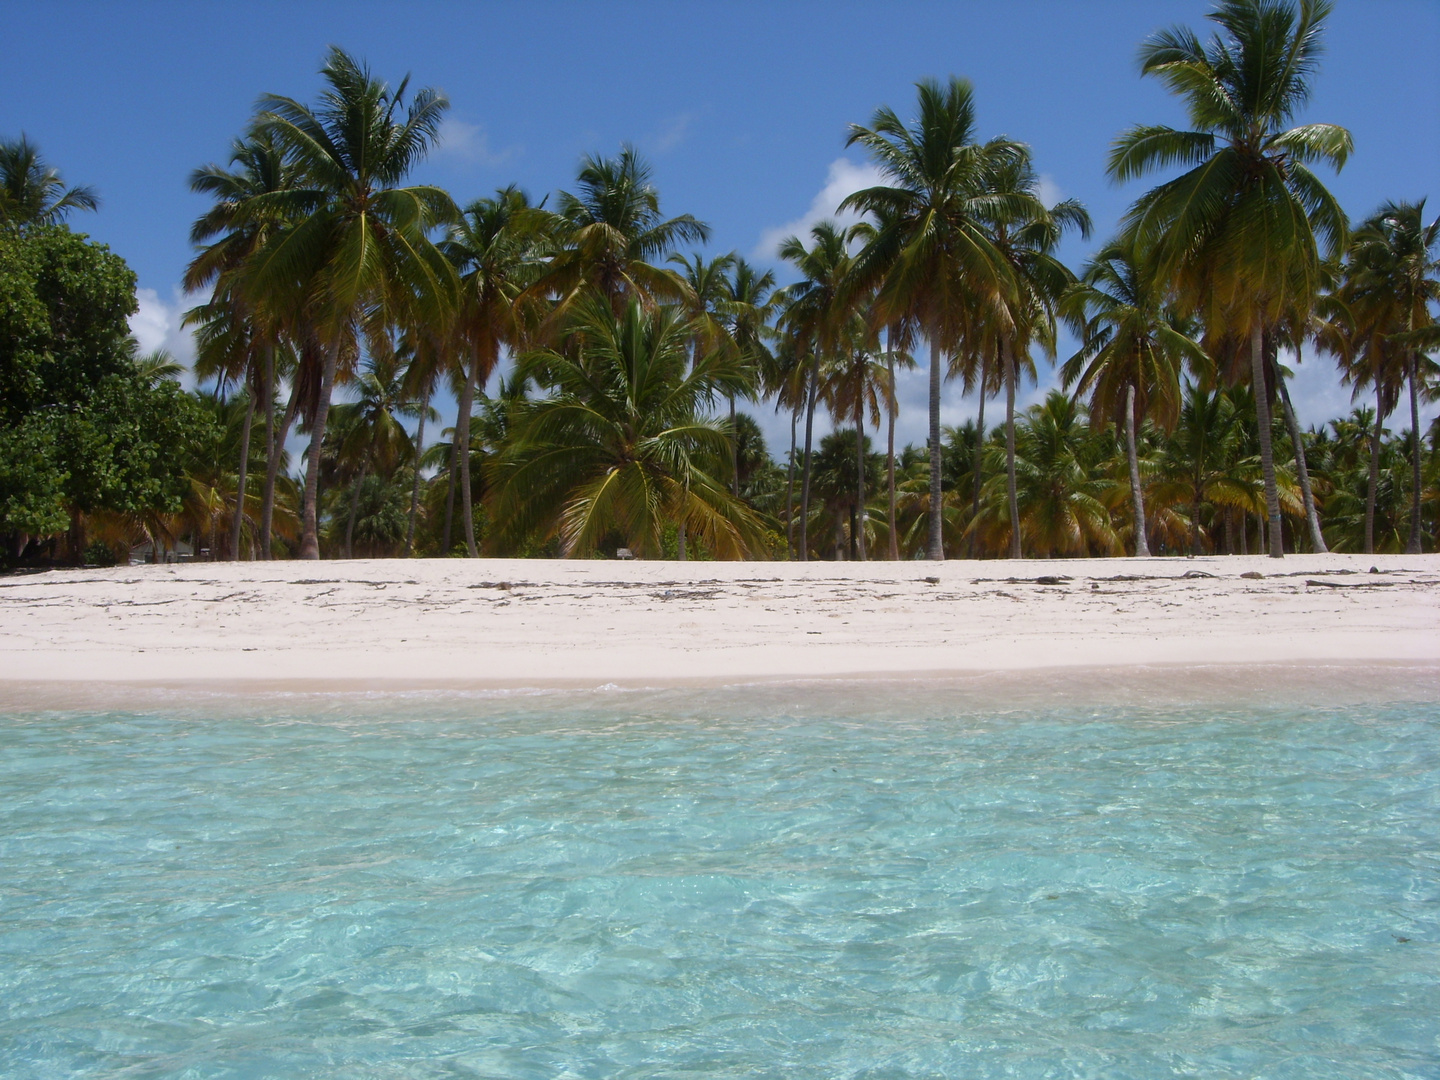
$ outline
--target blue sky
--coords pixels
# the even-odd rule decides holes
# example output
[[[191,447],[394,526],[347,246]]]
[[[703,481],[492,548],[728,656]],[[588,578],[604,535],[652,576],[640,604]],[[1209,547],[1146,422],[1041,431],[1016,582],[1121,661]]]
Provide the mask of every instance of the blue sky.
[[[103,209],[73,222],[126,257],[139,276],[144,308],[134,326],[144,341],[188,352],[176,319],[187,303],[175,288],[190,253],[187,230],[205,204],[186,187],[191,169],[224,158],[262,91],[312,100],[324,51],[333,42],[367,59],[378,76],[442,88],[453,102],[444,145],[415,174],[467,200],[514,181],[537,196],[570,184],[579,156],[632,142],[651,159],[667,213],[691,212],[713,227],[712,247],[762,259],[778,234],[807,227],[839,196],[869,181],[864,156],[844,148],[846,126],[888,103],[906,116],[918,77],[962,74],[975,82],[981,135],[1005,134],[1029,142],[1051,193],[1083,200],[1097,224],[1093,241],[1070,240],[1063,253],[1077,267],[1143,186],[1111,187],[1102,174],[1107,147],[1118,132],[1135,122],[1184,122],[1175,100],[1135,70],[1136,47],[1152,31],[1176,22],[1204,28],[1209,2],[1017,0],[1005,3],[460,4],[456,3],[30,4],[7,4],[7,57],[0,69],[0,136],[29,135],[68,181],[98,187]],[[1352,217],[1365,216],[1386,198],[1432,197],[1432,212],[1440,212],[1440,11],[1437,0],[1339,0],[1327,34],[1328,53],[1304,119],[1343,123],[1354,133],[1357,154],[1331,185]],[[1316,423],[1349,408],[1328,361],[1305,358],[1295,396],[1304,421]],[[901,441],[924,438],[923,372],[902,386]],[[945,421],[954,423],[974,410],[951,391]],[[787,426],[766,421],[773,440]]]

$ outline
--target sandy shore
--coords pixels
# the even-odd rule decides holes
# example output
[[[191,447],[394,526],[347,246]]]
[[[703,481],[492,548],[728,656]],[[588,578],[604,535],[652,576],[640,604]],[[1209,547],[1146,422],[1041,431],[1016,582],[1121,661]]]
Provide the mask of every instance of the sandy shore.
[[[184,565],[53,572],[0,578],[0,689],[39,684],[238,684],[239,688],[625,686],[864,676],[946,676],[1059,668],[1151,665],[1440,664],[1440,556],[1328,556],[1134,560],[834,564],[461,560]]]

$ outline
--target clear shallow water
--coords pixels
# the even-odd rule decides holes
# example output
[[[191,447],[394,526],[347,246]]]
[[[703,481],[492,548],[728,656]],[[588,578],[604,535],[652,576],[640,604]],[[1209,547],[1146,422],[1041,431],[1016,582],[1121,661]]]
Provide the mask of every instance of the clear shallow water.
[[[800,690],[487,697],[443,696],[267,704],[263,719],[220,705],[131,712],[0,716],[0,1074],[9,1077],[1220,1077],[1440,1077],[1440,710],[1433,706],[957,712],[944,695],[913,688],[872,700],[798,705]]]

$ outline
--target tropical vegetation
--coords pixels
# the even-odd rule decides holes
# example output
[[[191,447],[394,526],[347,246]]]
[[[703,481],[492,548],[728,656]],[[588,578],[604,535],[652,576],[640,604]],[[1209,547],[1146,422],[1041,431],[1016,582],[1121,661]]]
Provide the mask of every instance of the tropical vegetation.
[[[1107,170],[1117,184],[1149,179],[1117,226],[1074,271],[1058,255],[1066,232],[1088,239],[1093,222],[1079,202],[1045,200],[1032,147],[979,129],[976,88],[961,77],[919,80],[909,109],[882,106],[847,133],[881,178],[836,206],[836,217],[780,242],[773,268],[709,248],[709,226],[663,205],[650,165],[634,147],[584,157],[571,184],[538,199],[514,186],[465,200],[414,180],[449,108],[439,91],[388,83],[338,47],[326,56],[317,101],[265,94],[224,162],[198,167],[190,184],[210,205],[192,227],[195,360],[187,372],[164,354],[141,355],[125,324],[135,309],[135,278],[119,257],[69,227],[76,214],[100,208],[92,188],[69,187],[26,135],[0,143],[0,552],[6,563],[178,557],[242,559],[493,555],[804,560],[1434,550],[1440,528],[1440,422],[1423,431],[1421,405],[1440,397],[1440,221],[1421,199],[1388,201],[1352,226],[1320,170],[1339,171],[1355,150],[1345,128],[1297,120],[1318,79],[1327,0],[1219,0],[1209,38],[1181,25],[1143,43],[1139,70],[1178,97],[1186,125],[1140,124],[1116,136]],[[1319,353],[1332,357],[1355,402],[1351,414],[1302,429],[1290,398],[1292,366]],[[898,378],[921,359],[928,370],[926,443],[897,448]],[[789,421],[789,446],[767,447],[756,417],[770,410]],[[977,418],[952,428],[941,423],[951,381]],[[1001,423],[986,427],[986,402],[1004,396]],[[1049,388],[1027,409],[1019,396],[1027,382]]]

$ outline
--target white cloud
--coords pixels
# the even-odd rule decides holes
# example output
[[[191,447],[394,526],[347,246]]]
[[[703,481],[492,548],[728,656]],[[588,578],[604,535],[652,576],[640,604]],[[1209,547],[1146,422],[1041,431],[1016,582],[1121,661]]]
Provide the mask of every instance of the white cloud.
[[[1038,179],[1038,194],[1041,201],[1047,208],[1053,207],[1065,198],[1065,193],[1050,174],[1041,174]]]
[[[195,346],[192,331],[180,324],[185,311],[202,301],[202,297],[188,296],[178,287],[174,287],[170,302],[162,300],[156,290],[148,288],[137,289],[138,311],[128,319],[130,331],[138,343],[143,354],[163,348],[188,368],[192,368],[195,357]]]
[[[481,125],[467,123],[452,116],[442,120],[435,152],[469,163],[484,166],[495,166],[509,161],[517,152],[518,148],[512,147],[494,151],[490,146],[487,132]]]
[[[845,197],[857,191],[884,183],[884,177],[878,167],[869,163],[858,164],[843,156],[830,163],[826,182],[803,215],[784,224],[764,231],[751,255],[757,259],[775,259],[780,244],[787,236],[794,235],[806,240],[811,227],[829,217],[845,226],[860,221],[860,215],[852,213],[838,214],[835,209]]]

